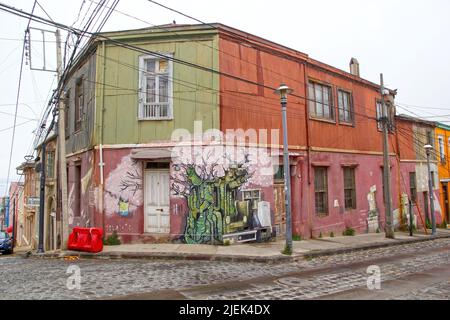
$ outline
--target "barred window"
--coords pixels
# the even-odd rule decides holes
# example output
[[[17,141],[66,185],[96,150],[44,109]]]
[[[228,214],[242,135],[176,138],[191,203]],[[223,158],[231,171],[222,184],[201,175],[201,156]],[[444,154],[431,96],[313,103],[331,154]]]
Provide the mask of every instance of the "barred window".
[[[322,216],[328,215],[328,184],[327,171],[327,167],[315,167],[314,172],[315,202],[315,210],[317,215]]]
[[[309,110],[311,117],[329,120],[334,120],[334,115],[332,93],[332,87],[324,85],[314,82],[309,81],[309,90],[308,94],[309,104]]]
[[[144,120],[165,120],[172,119],[173,98],[172,85],[172,79],[173,73],[172,62],[170,59],[171,55],[167,54],[162,55],[169,57],[166,59],[154,56],[144,56],[140,57],[140,88],[139,111],[139,119]]]
[[[344,169],[344,189],[345,205],[345,209],[347,210],[356,209],[356,197],[355,176],[355,168],[347,167],[345,168]]]

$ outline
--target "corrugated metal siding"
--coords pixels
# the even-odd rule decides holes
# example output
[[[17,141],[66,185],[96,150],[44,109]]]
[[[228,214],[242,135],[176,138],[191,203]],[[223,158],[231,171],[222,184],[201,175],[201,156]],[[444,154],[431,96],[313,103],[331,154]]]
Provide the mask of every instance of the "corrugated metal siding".
[[[103,57],[101,53],[97,54],[98,72],[98,82],[105,83],[105,102],[103,116],[103,144],[119,144],[142,143],[170,140],[173,131],[178,128],[183,128],[193,132],[194,128],[194,121],[203,121],[203,129],[218,128],[219,124],[218,94],[219,82],[219,77],[213,73],[177,63],[173,63],[173,120],[165,121],[138,120],[139,59],[140,53],[124,48],[111,45],[106,45],[105,81],[101,80]],[[180,38],[154,42],[137,42],[132,44],[151,51],[166,53],[173,53],[175,58],[190,62],[210,68],[218,69],[217,40],[212,36],[207,39],[198,39],[194,41],[188,38]],[[102,105],[97,107],[96,122],[100,126],[101,113]],[[100,144],[98,130],[95,136],[95,143]],[[100,87],[97,93],[100,98],[102,89]],[[101,99],[97,99],[100,103]]]
[[[68,107],[68,127],[66,134],[66,153],[69,154],[88,148],[92,147],[93,142],[92,138],[93,136],[95,109],[95,90],[96,68],[96,63],[95,54],[94,54],[87,58],[86,62],[79,67],[70,78],[65,88],[66,90],[70,90],[70,99],[66,105],[66,109]],[[84,95],[84,112],[82,118],[81,129],[75,133],[75,92],[76,82],[81,77],[83,77]]]

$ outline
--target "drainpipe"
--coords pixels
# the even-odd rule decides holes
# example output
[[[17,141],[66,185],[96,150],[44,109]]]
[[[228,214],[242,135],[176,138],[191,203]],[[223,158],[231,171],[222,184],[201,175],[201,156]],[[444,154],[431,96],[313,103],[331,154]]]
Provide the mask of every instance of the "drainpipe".
[[[102,101],[100,113],[99,112],[100,117],[99,122],[100,122],[99,135],[99,146],[100,160],[99,164],[100,170],[100,175],[99,198],[99,209],[102,216],[102,222],[103,236],[106,237],[105,224],[104,201],[104,173],[103,150],[103,115],[105,107],[105,92],[106,60],[106,51],[105,40],[102,43],[102,54],[103,58],[102,65],[102,91],[101,95]]]
[[[307,178],[308,186],[307,191],[308,189],[307,195],[303,198],[307,200],[307,213],[308,221],[311,235],[312,237],[312,230],[313,226],[311,210],[310,201],[310,194],[309,189],[311,185],[311,158],[310,160],[311,148],[310,132],[309,123],[309,114],[308,110],[309,100],[307,99],[308,95],[308,89],[307,62],[303,62],[304,70],[304,75],[305,101],[305,124],[306,128],[307,148]]]
[[[41,172],[40,181],[40,196],[39,215],[38,246],[38,253],[44,253],[44,218],[45,198],[45,194],[46,172],[46,141],[44,140],[48,137],[45,137],[43,142],[41,146],[41,167],[40,174]]]

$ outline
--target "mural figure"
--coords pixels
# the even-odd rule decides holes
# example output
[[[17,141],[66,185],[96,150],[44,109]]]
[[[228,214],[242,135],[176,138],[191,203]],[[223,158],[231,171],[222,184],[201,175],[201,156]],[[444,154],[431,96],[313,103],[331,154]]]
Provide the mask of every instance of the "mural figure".
[[[128,217],[129,215],[129,202],[124,200],[121,198],[119,198],[119,215],[122,217]]]
[[[138,207],[142,205],[143,200],[142,171],[140,164],[136,161],[128,156],[124,156],[118,165],[108,176],[105,182],[105,213],[110,216],[119,214],[117,215],[124,217],[131,217]]]
[[[175,165],[175,169],[178,173],[177,177],[172,176],[172,183],[171,187],[174,194],[182,196],[187,200],[188,212],[186,218],[186,224],[183,239],[187,244],[223,243],[223,234],[235,231],[241,228],[245,228],[250,220],[249,215],[248,205],[244,205],[237,200],[237,196],[239,189],[252,177],[248,167],[249,161],[247,156],[241,163],[232,162],[227,167],[219,166],[216,162],[209,164],[203,159],[202,164],[179,164]]]

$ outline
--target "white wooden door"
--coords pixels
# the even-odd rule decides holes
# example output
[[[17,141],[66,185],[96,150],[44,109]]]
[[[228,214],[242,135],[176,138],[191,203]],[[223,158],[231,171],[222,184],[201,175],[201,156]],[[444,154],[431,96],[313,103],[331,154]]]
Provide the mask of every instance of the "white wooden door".
[[[169,234],[170,232],[169,196],[170,192],[169,187],[169,170],[149,170],[145,172],[145,233],[152,233]]]

